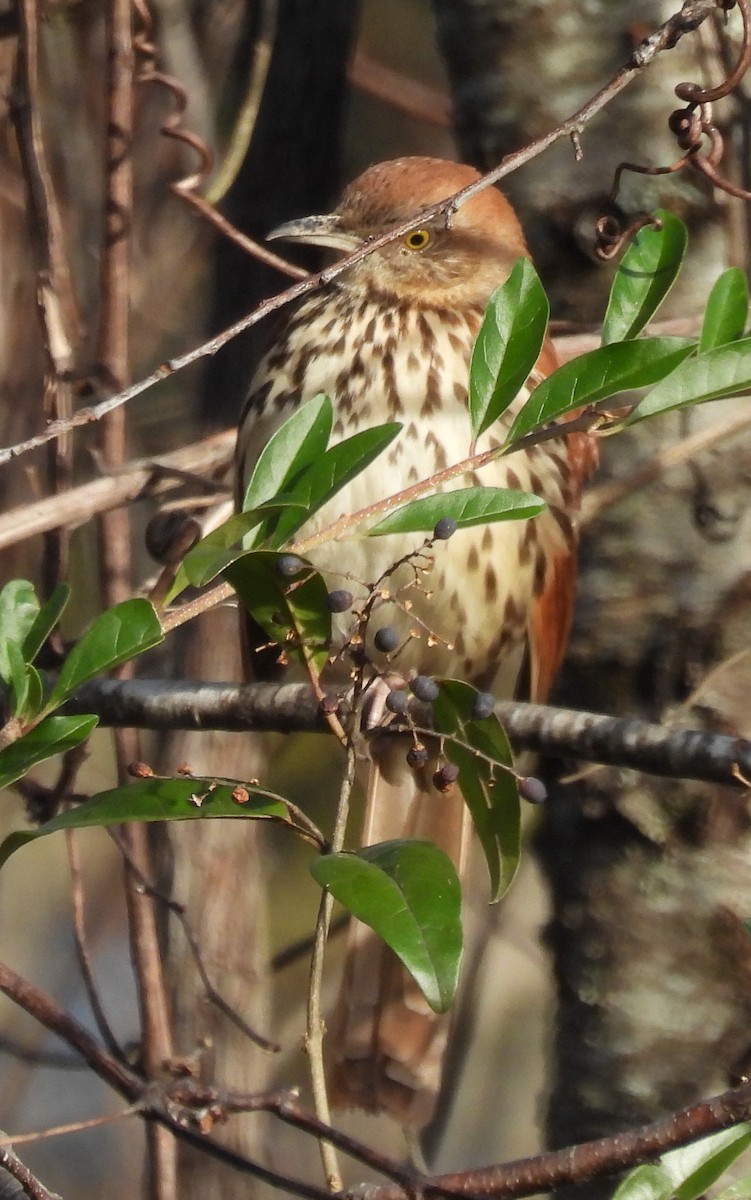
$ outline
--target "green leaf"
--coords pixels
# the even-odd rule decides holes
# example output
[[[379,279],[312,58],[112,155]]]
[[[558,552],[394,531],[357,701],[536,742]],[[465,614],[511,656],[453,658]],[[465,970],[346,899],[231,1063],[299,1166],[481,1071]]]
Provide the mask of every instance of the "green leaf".
[[[151,603],[145,599],[135,598],[123,602],[101,614],[73,648],[62,665],[56,685],[48,702],[50,708],[59,706],[84,682],[99,673],[109,670],[162,641],[163,635],[158,617]]]
[[[35,619],[24,640],[23,649],[24,656],[27,662],[32,662],[47,638],[56,626],[70,599],[71,589],[67,584],[61,583],[55,589],[51,596],[39,610]]]
[[[539,357],[546,333],[549,315],[549,303],[541,282],[531,262],[524,257],[516,261],[508,280],[492,294],[472,353],[469,384],[469,402],[473,439],[477,439],[510,405],[526,382]]]
[[[289,651],[298,653],[301,645],[319,671],[326,661],[331,638],[331,614],[326,606],[327,586],[322,578],[307,561],[304,571],[290,580],[282,577],[276,568],[280,556],[276,551],[248,551],[224,571],[224,576],[234,589],[243,605],[272,641]]]
[[[698,1200],[751,1144],[751,1125],[745,1123],[718,1132],[691,1144],[666,1153],[661,1156],[661,1163],[671,1180],[676,1200]]]
[[[33,625],[39,610],[39,603],[33,585],[25,580],[12,580],[5,585],[0,593],[0,676],[8,685],[13,683],[13,669],[8,658],[8,647],[14,644],[20,649]]]
[[[270,504],[252,511],[235,514],[199,541],[186,555],[179,570],[185,577],[179,588],[177,576],[166,602],[169,603],[188,583],[199,588],[212,580],[247,551],[247,547],[242,546],[244,535],[263,521],[271,508],[275,511],[287,505]]]
[[[449,491],[420,498],[390,513],[367,531],[368,536],[380,536],[394,533],[431,532],[440,518],[449,517],[455,519],[459,529],[506,520],[518,520],[536,516],[545,509],[545,502],[533,494],[509,489],[486,487],[472,487]]]
[[[28,666],[24,659],[21,647],[16,641],[10,641],[5,644],[5,649],[10,677],[8,681],[11,694],[11,704],[12,712],[15,717],[20,717],[25,709],[28,696],[29,686]]]
[[[7,787],[28,772],[34,765],[56,755],[65,753],[85,740],[98,722],[98,717],[91,715],[76,716],[51,716],[0,751],[0,788]]]
[[[204,818],[272,818],[287,820],[287,809],[279,799],[261,789],[248,784],[242,785],[251,796],[247,803],[240,804],[232,798],[234,785],[207,779],[165,779],[149,778],[100,793],[85,803],[61,813],[37,829],[15,832],[7,837],[0,846],[0,867],[18,849],[49,834],[65,829],[107,826],[131,821],[144,822],[199,819]]]
[[[602,330],[602,345],[633,339],[642,330],[659,306],[678,275],[685,253],[687,241],[687,230],[685,224],[671,212],[660,208],[655,214],[661,221],[661,228],[646,226],[639,231],[623,257],[613,282]]]
[[[244,495],[242,509],[248,512],[283,492],[285,487],[324,452],[328,444],[333,423],[333,408],[329,398],[321,393],[300,406],[269,439],[259,456]]]
[[[645,1164],[637,1167],[628,1174],[619,1185],[613,1194],[612,1200],[667,1200],[672,1195],[673,1185],[666,1171],[660,1166],[656,1164]]]
[[[491,898],[496,901],[509,887],[518,868],[521,851],[521,808],[515,776],[503,768],[514,765],[506,733],[495,715],[481,719],[473,719],[472,712],[477,690],[463,681],[443,679],[440,683],[440,695],[433,705],[433,719],[436,732],[451,735],[458,740],[446,740],[445,754],[459,767],[459,786],[469,809],[485,855],[490,877]],[[485,757],[479,758],[473,749]]]
[[[738,267],[731,267],[724,271],[715,282],[708,298],[699,343],[699,352],[702,353],[740,338],[746,328],[749,302],[748,284],[745,272]]]
[[[462,952],[461,889],[454,867],[447,855],[432,843],[414,840],[394,840],[367,847],[358,852],[325,855],[313,860],[310,870],[317,882],[324,887],[351,913],[374,930],[398,956],[418,984],[431,1008],[437,1012],[445,1012],[451,1005],[455,995]]]
[[[189,585],[200,587],[211,581],[229,565],[244,554],[249,547],[243,543],[247,533],[261,524],[269,514],[290,507],[286,502],[274,499],[253,510],[234,514],[199,541],[185,556],[179,567],[172,585],[165,597],[164,604],[168,605]]]
[[[721,346],[683,362],[666,378],[649,392],[627,419],[626,424],[630,425],[650,417],[691,405],[725,397],[751,388],[751,336],[740,340]]]
[[[393,422],[363,430],[331,447],[299,476],[292,490],[284,496],[295,505],[267,523],[259,533],[258,542],[268,540],[269,545],[277,548],[294,535],[316,512],[381,454],[403,428],[400,423]]]
[[[746,1176],[718,1193],[713,1194],[713,1200],[751,1200],[751,1176]]]
[[[32,665],[27,663],[26,672],[23,704],[19,706],[15,715],[24,723],[29,724],[42,712],[44,705],[44,687],[40,674]]]
[[[648,386],[662,379],[677,367],[695,347],[695,341],[676,337],[640,339],[608,345],[579,356],[559,368],[536,388],[514,423],[507,442],[512,443],[528,432],[588,404],[592,404],[626,391]]]

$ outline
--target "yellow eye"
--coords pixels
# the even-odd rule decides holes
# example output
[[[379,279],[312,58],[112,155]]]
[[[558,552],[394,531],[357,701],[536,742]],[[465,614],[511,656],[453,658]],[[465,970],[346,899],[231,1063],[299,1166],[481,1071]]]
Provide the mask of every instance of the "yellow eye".
[[[431,240],[431,234],[427,229],[412,230],[404,239],[404,244],[409,250],[416,251],[420,251],[426,248]]]

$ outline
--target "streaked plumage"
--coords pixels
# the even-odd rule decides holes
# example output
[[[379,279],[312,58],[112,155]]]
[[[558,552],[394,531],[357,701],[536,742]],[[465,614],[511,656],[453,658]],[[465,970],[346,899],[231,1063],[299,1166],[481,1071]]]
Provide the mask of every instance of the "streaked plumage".
[[[380,249],[322,290],[305,298],[286,320],[254,376],[238,439],[238,476],[246,480],[265,441],[299,403],[323,391],[334,401],[336,439],[390,419],[405,426],[394,444],[314,518],[313,528],[400,490],[469,455],[471,435],[467,411],[468,360],[489,297],[527,248],[513,210],[501,194],[490,188],[459,208],[446,229],[443,220],[414,225],[430,235],[424,249],[410,249],[406,238]],[[495,462],[476,475],[454,479],[449,488],[480,483],[537,492],[549,506],[538,519],[466,529],[435,547],[432,571],[423,577],[407,563],[387,585],[391,594],[374,614],[369,636],[381,625],[395,625],[403,635],[419,630],[393,665],[397,670],[461,677],[503,698],[525,691],[530,698],[544,699],[560,661],[570,620],[575,570],[576,518],[582,481],[594,461],[590,438],[551,441]],[[433,1015],[394,958],[369,931],[355,925],[334,1032],[336,1085],[344,1102],[393,1112],[402,1123],[423,1124],[432,1110],[448,1022]],[[408,158],[372,167],[347,188],[334,216],[291,222],[278,235],[350,249],[478,178],[471,168],[434,159]],[[407,834],[435,840],[460,864],[467,825],[459,795],[441,795],[406,766],[403,747],[375,743],[364,838],[367,843]],[[358,599],[395,562],[420,543],[414,534],[373,539],[360,538],[319,547],[313,559],[333,587],[348,587]],[[525,388],[500,424],[479,439],[478,451],[495,446],[528,393]],[[546,375],[555,365],[554,350],[547,342],[534,373]],[[347,614],[335,621],[340,640],[348,626]],[[383,666],[387,660],[370,646],[372,661]]]

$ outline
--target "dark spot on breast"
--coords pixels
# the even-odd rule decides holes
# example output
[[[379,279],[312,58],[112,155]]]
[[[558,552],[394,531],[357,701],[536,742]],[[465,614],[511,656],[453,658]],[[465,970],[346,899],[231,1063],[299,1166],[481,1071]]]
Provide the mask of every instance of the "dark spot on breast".
[[[521,611],[513,595],[508,595],[503,611],[502,624],[507,631],[516,629],[521,624]]]
[[[563,509],[556,505],[548,503],[548,510],[555,520],[562,532],[568,544],[574,540],[574,533],[572,521],[568,515]]]
[[[493,538],[491,530],[489,526],[486,526],[483,531],[481,542],[481,549],[484,551],[488,551],[492,548]]]
[[[447,457],[442,444],[431,431],[429,432],[425,440],[426,449],[433,448],[434,460],[434,464],[436,471],[444,469],[447,465]]]
[[[426,383],[426,388],[425,397],[419,413],[423,417],[429,416],[441,406],[440,385],[440,377],[435,362],[431,362]]]
[[[538,551],[535,563],[534,576],[534,592],[535,596],[539,596],[545,589],[547,557],[543,551],[539,550]]]
[[[432,327],[425,317],[422,312],[418,311],[417,318],[417,326],[421,339],[422,349],[427,354],[431,354],[434,348],[434,339]]]
[[[273,404],[274,408],[278,411],[282,411],[285,407],[293,405],[298,406],[300,397],[298,391],[285,390],[281,392],[274,397]]]
[[[488,602],[493,603],[497,599],[498,593],[498,582],[496,573],[492,564],[488,564],[485,573],[485,595]]]
[[[473,545],[470,550],[467,557],[467,568],[469,572],[476,572],[479,568],[479,554],[476,545]]]
[[[525,566],[531,562],[533,553],[537,543],[537,531],[534,521],[529,520],[525,523],[524,530],[519,545],[518,557],[520,565]]]
[[[507,468],[506,477],[507,486],[510,488],[522,490],[520,478],[513,468]]]

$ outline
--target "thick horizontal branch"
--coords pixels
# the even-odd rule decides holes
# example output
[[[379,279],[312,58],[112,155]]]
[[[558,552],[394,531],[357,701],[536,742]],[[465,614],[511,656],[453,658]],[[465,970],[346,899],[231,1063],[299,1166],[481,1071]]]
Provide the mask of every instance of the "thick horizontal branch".
[[[751,778],[751,740],[691,730],[673,730],[634,718],[621,718],[532,704],[497,702],[496,712],[516,749],[634,769],[661,776],[738,785],[740,777]],[[294,683],[241,685],[187,681],[123,681],[103,680],[85,686],[65,709],[71,713],[96,712],[105,726],[129,725],[153,729],[220,729],[230,731],[327,732],[326,720],[308,686]]]

